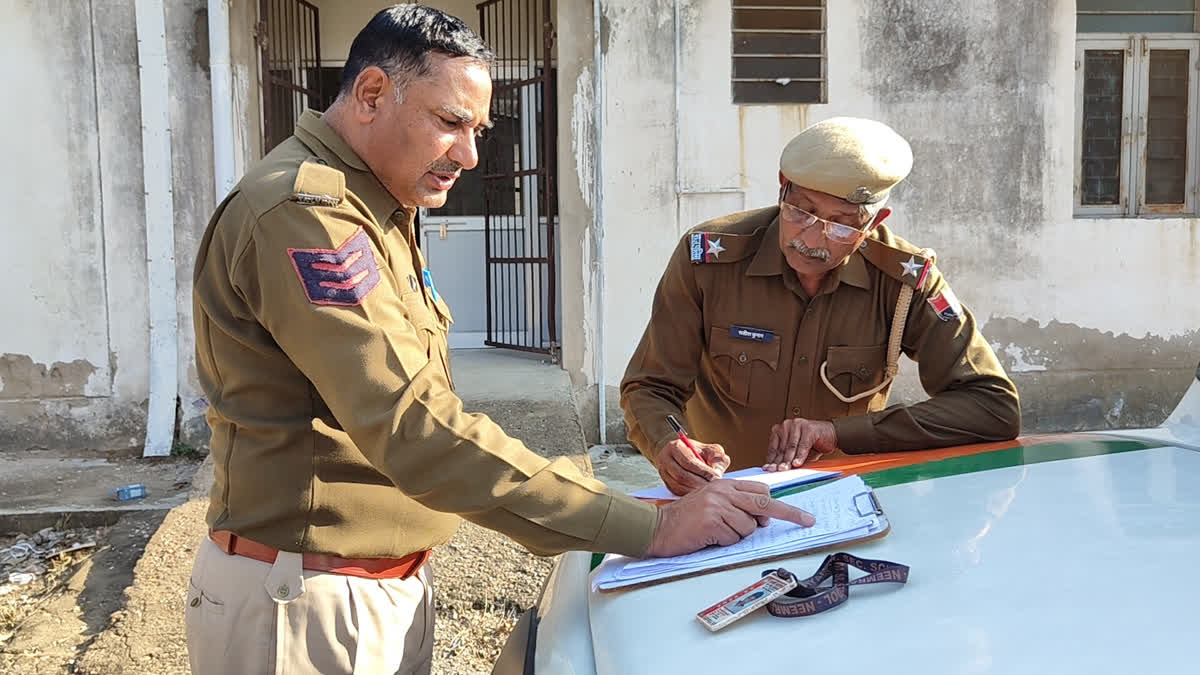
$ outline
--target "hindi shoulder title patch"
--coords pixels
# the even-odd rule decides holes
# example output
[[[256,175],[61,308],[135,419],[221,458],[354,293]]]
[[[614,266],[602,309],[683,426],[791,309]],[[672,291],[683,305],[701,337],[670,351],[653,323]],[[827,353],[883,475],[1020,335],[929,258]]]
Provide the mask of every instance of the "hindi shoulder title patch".
[[[946,321],[957,320],[961,318],[962,314],[962,308],[958,300],[952,291],[947,287],[937,294],[927,299],[928,304],[933,308],[939,319]]]
[[[308,298],[313,304],[351,306],[358,305],[378,285],[380,278],[378,267],[368,236],[360,227],[357,232],[340,245],[336,250],[287,248],[288,253]]]
[[[708,263],[718,261],[720,254],[726,250],[722,243],[721,237],[704,232],[696,232],[691,235],[690,246],[690,260],[694,263]]]

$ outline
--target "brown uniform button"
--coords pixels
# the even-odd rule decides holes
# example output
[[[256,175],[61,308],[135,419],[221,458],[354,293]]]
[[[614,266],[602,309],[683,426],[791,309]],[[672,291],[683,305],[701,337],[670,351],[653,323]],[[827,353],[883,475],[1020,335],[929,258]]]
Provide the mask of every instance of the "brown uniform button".
[[[748,358],[745,352],[739,352],[737,359],[740,364],[743,364],[747,362]]]
[[[804,365],[807,361],[807,357],[802,355],[799,359],[799,363]]]
[[[861,378],[865,378],[868,374],[868,370],[864,367],[860,367],[858,373],[860,377]]]
[[[798,407],[793,407],[791,410],[792,415],[795,416],[799,416],[800,412],[800,408]]]

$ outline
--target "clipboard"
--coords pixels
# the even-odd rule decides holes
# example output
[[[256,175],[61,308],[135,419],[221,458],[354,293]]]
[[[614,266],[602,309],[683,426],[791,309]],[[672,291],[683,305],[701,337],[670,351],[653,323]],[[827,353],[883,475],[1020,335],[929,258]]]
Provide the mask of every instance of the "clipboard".
[[[869,488],[853,496],[853,503],[860,516],[874,515],[880,519],[880,529],[855,538],[781,553],[767,554],[758,558],[747,559],[647,580],[613,588],[598,588],[593,592],[604,593],[613,593],[647,587],[741,567],[755,566],[774,561],[823,553],[859,545],[880,539],[888,535],[891,530],[891,524],[874,490]],[[593,574],[598,566],[593,564]]]

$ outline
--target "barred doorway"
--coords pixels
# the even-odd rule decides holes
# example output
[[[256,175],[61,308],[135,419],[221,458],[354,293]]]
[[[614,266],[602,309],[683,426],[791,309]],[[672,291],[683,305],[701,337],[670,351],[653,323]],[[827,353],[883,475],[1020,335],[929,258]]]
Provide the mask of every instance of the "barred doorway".
[[[255,33],[261,56],[263,123],[263,150],[264,154],[292,135],[296,123],[305,109],[323,110],[325,106],[324,91],[328,84],[322,76],[320,48],[319,11],[316,6],[304,0],[260,0],[259,20]]]
[[[487,345],[548,354],[555,362],[560,358],[557,318],[555,235],[557,226],[557,198],[555,186],[556,125],[557,117],[553,52],[554,30],[551,0],[486,0],[478,4],[482,36],[496,54],[491,115],[495,126],[481,154],[480,176],[484,198],[484,229]]]

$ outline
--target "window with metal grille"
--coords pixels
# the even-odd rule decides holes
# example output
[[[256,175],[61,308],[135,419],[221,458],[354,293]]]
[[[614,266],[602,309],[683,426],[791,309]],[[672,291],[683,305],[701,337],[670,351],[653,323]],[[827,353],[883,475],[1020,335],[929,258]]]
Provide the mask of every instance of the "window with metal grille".
[[[1196,31],[1197,0],[1077,0],[1075,206],[1077,215],[1138,216],[1196,214],[1197,190],[1196,129],[1198,101],[1196,78],[1200,37]]]
[[[734,104],[826,103],[826,98],[825,0],[732,0],[732,93]]]

